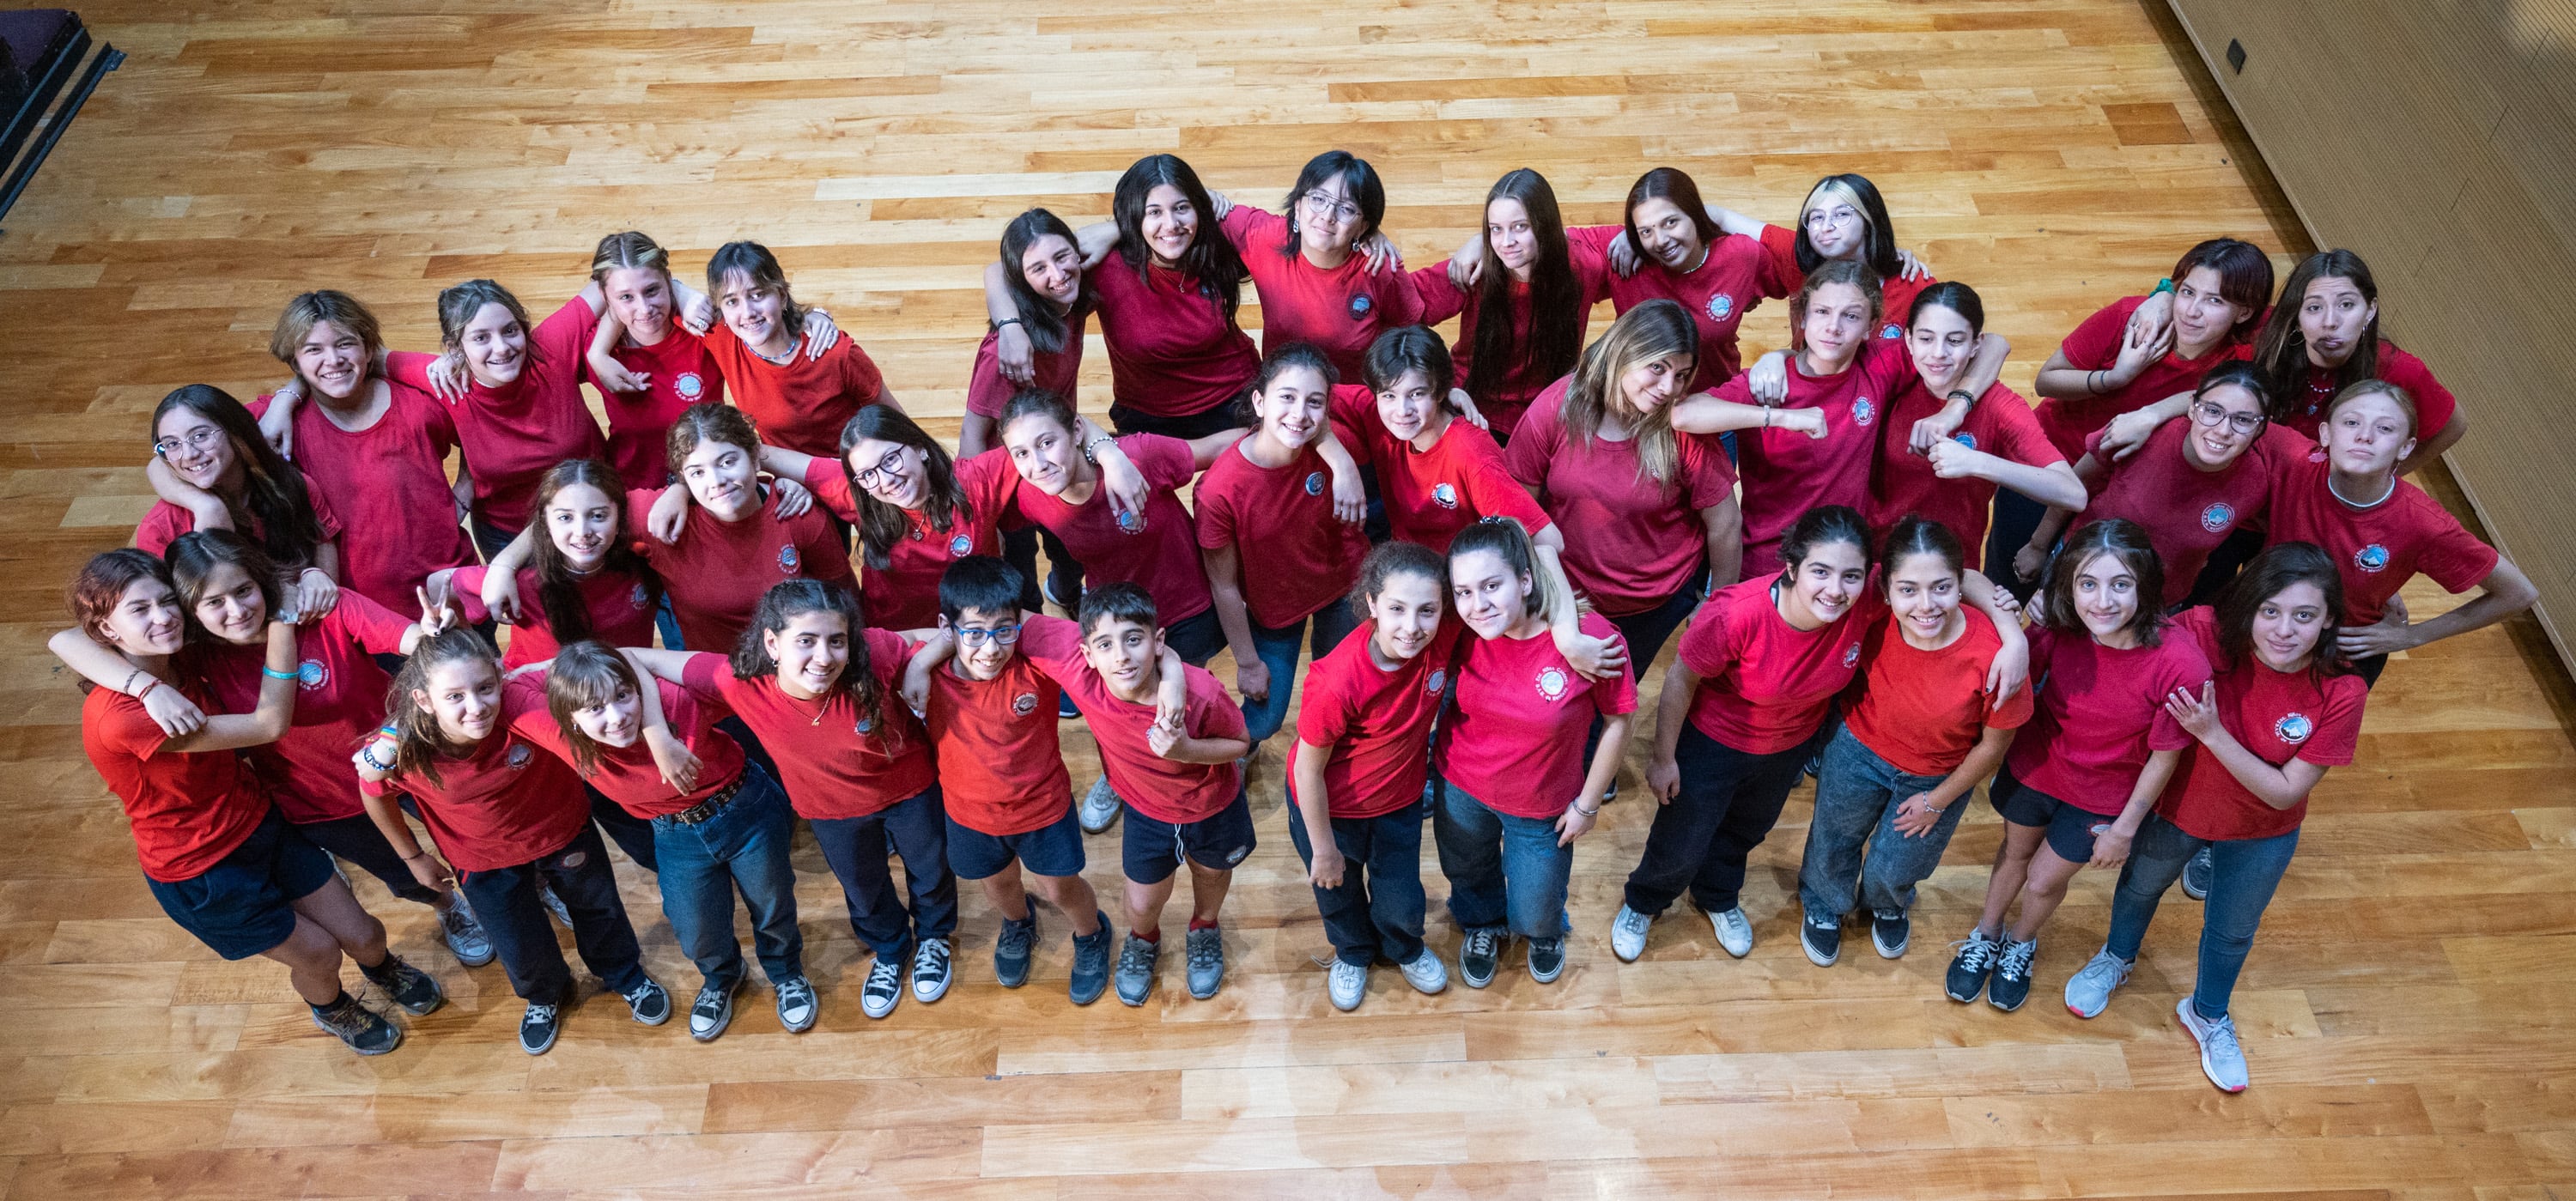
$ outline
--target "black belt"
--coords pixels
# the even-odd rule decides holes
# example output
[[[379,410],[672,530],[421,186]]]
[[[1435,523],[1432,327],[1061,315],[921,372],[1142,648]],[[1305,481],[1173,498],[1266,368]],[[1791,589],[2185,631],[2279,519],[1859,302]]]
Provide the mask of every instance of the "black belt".
[[[684,825],[701,824],[713,818],[732,802],[740,791],[748,777],[747,771],[734,781],[689,809],[668,816],[675,824]]]

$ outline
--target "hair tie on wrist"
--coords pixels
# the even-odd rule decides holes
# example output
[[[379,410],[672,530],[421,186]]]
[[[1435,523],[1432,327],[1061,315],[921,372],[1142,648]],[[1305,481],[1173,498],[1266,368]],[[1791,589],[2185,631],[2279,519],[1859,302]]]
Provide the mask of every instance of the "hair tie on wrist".
[[[300,672],[290,671],[280,671],[263,665],[262,674],[269,679],[285,681],[300,681]]]

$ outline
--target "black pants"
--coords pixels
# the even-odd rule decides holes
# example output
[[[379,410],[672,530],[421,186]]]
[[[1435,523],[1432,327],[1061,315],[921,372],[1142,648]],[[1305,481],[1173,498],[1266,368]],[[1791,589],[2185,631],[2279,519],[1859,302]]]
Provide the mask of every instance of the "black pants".
[[[2008,488],[1998,488],[1994,495],[1992,515],[1984,556],[1986,573],[1997,584],[2012,592],[2017,599],[2026,602],[2037,587],[2038,579],[2019,580],[2012,568],[2014,556],[2028,543],[2048,511],[2048,506]]]
[[[1764,755],[1751,754],[1722,745],[1692,725],[1684,725],[1677,744],[1680,792],[1669,804],[1658,805],[1641,861],[1625,883],[1625,904],[1637,913],[1652,916],[1665,910],[1686,888],[1701,911],[1718,914],[1737,907],[1750,853],[1768,836],[1813,750],[1813,738],[1789,749]]]
[[[2213,604],[2246,565],[2260,553],[2266,542],[2264,534],[2256,530],[2240,529],[2235,531],[2208,555],[2190,593],[2184,602],[2185,607]]]
[[[653,830],[650,820],[637,818],[595,789],[585,785],[592,815],[600,830],[638,865],[649,871],[659,872]]]
[[[560,1005],[573,1000],[573,980],[538,892],[541,881],[563,902],[571,917],[575,945],[586,966],[616,992],[625,993],[645,983],[640,948],[618,891],[604,843],[595,829],[586,823],[570,844],[522,865],[459,874],[459,888],[473,905],[517,995],[533,1004]]]
[[[1040,590],[1037,558],[1040,547],[1044,548],[1049,565],[1048,576],[1055,581],[1057,593],[1068,601],[1077,601],[1082,588],[1083,567],[1053,532],[1042,527],[1032,526],[1002,533],[1004,557],[1021,573],[1023,588],[1019,605],[1027,613],[1042,613],[1044,598]]]
[[[1113,404],[1108,413],[1114,432],[1121,436],[1136,433],[1152,433],[1189,441],[1226,430],[1246,427],[1247,421],[1234,404],[1228,401],[1197,413],[1174,416],[1154,416],[1123,406]]]
[[[363,813],[349,817],[300,825],[295,828],[307,841],[377,878],[395,897],[424,904],[434,904],[439,894],[418,882],[404,861],[369,815]]]
[[[1655,608],[1623,617],[1609,618],[1628,647],[1630,672],[1640,681],[1646,680],[1651,665],[1672,634],[1689,618],[1702,600],[1707,583],[1707,574],[1704,570]],[[1597,713],[1589,725],[1584,755],[1587,768],[1599,744],[1605,723]]]
[[[1402,966],[1422,955],[1427,898],[1419,870],[1425,807],[1418,800],[1390,813],[1371,818],[1329,818],[1333,841],[1346,860],[1341,884],[1334,889],[1312,888],[1327,935],[1340,961],[1365,968],[1381,957]],[[1314,849],[1302,815],[1293,801],[1284,806],[1292,842],[1302,862],[1311,869]]]

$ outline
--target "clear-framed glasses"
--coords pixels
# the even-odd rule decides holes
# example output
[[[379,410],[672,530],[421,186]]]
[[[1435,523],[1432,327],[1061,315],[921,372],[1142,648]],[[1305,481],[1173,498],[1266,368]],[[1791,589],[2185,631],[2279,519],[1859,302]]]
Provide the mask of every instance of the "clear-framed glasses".
[[[2257,431],[2267,419],[2262,414],[2232,412],[2217,404],[2203,400],[2195,400],[2191,406],[2195,421],[2203,427],[2215,427],[2224,423],[2238,436],[2248,436]]]
[[[1829,207],[1822,207],[1810,210],[1804,215],[1804,223],[1809,229],[1830,228],[1855,220],[1860,215],[1852,206],[1839,204]]]
[[[159,439],[152,444],[155,453],[165,458],[180,452],[183,448],[201,453],[210,449],[226,437],[224,430],[214,426],[202,426],[191,431],[182,438],[176,437]]]
[[[1013,645],[1020,637],[1022,624],[1013,624],[990,628],[962,626],[952,627],[960,645],[964,647],[976,647],[991,643],[1002,645]]]
[[[873,488],[880,478],[893,476],[899,469],[904,448],[898,447],[887,452],[874,466],[854,472],[854,482],[862,489]]]
[[[1358,220],[1362,212],[1356,204],[1319,191],[1308,191],[1300,199],[1301,205],[1311,214],[1318,219],[1334,217],[1345,223]]]

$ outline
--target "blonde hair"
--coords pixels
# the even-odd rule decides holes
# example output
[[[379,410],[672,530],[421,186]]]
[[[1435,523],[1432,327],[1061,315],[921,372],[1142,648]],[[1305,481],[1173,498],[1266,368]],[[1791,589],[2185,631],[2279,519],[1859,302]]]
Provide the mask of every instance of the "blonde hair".
[[[349,294],[335,290],[319,290],[299,294],[286,304],[273,330],[269,352],[280,361],[294,368],[302,342],[316,326],[327,322],[356,336],[362,342],[362,357],[369,364],[366,370],[372,374],[374,355],[383,347],[380,324],[371,311]]]
[[[1641,479],[1669,488],[1678,478],[1678,441],[1671,424],[1670,404],[1641,414],[1625,404],[1619,390],[1626,374],[1644,364],[1677,355],[1696,357],[1699,348],[1696,326],[1688,311],[1676,302],[1659,297],[1621,314],[1603,336],[1587,347],[1571,379],[1561,412],[1566,431],[1575,442],[1589,448],[1607,415],[1615,411],[1632,432]]]
[[[648,236],[638,231],[622,231],[602,238],[596,248],[591,267],[591,280],[604,285],[609,271],[621,269],[649,270],[660,273],[668,283],[670,277],[667,252]]]

